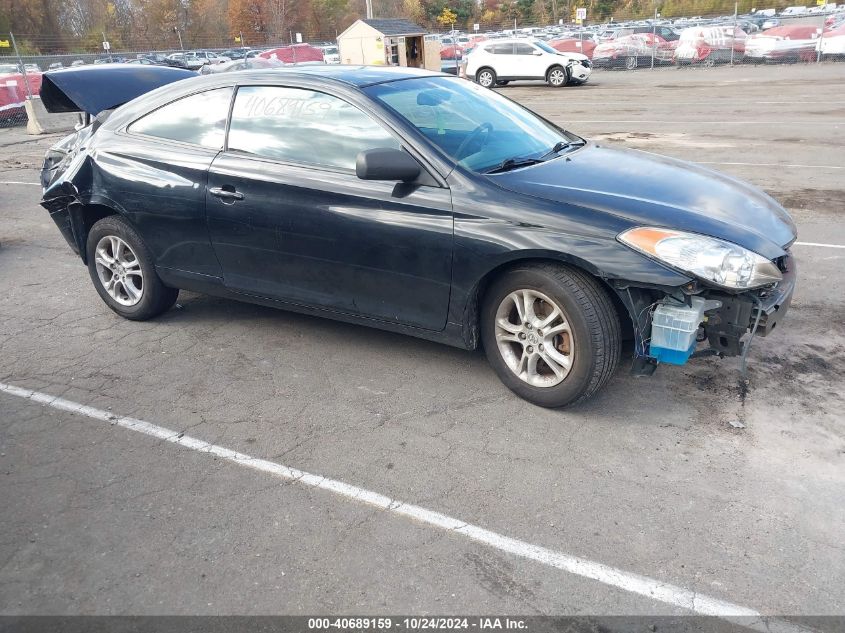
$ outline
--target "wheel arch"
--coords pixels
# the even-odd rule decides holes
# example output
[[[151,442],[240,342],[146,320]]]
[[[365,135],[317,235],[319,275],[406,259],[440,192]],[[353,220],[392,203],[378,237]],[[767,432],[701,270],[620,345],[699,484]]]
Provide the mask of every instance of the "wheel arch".
[[[630,313],[621,300],[618,294],[608,281],[593,264],[579,257],[555,251],[532,251],[530,252],[514,252],[508,259],[499,262],[482,275],[477,281],[470,292],[463,313],[463,328],[468,348],[477,348],[480,338],[480,309],[484,298],[492,283],[512,270],[525,266],[545,264],[554,264],[574,268],[595,278],[610,298],[622,326],[624,339],[633,332],[633,328]]]
[[[116,204],[109,200],[102,199],[98,196],[82,199],[78,204],[71,205],[71,219],[73,231],[77,243],[79,254],[82,260],[83,264],[87,265],[87,241],[91,228],[100,220],[106,217],[117,215],[130,224],[133,224],[124,211]]]
[[[545,73],[545,78],[547,82],[551,72],[551,71],[556,68],[563,70],[567,78],[567,84],[571,78],[571,72],[567,66],[557,61],[555,61],[549,65]]]
[[[486,70],[492,72],[493,82],[491,83],[491,87],[495,85],[495,84],[498,79],[498,74],[492,66],[488,64],[483,64],[476,70],[474,75],[477,83],[479,83],[479,75]]]

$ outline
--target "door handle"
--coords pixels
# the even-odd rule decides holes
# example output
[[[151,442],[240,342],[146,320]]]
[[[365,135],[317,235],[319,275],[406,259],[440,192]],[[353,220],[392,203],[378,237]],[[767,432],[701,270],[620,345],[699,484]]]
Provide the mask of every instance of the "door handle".
[[[230,200],[232,201],[244,199],[244,194],[233,189],[222,187],[209,188],[210,194],[223,200]]]

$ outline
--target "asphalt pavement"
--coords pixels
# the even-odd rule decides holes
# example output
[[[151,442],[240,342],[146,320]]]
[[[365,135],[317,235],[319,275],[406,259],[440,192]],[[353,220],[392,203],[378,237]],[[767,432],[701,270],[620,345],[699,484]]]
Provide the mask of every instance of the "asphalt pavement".
[[[845,415],[845,284],[845,64],[802,65],[596,73],[587,86],[561,89],[518,83],[501,91],[579,134],[598,140],[698,161],[748,180],[776,196],[792,213],[799,227],[800,283],[789,314],[770,337],[755,340],[749,357],[750,387],[742,389],[736,359],[702,359],[643,378],[629,377],[624,363],[604,392],[581,406],[556,412],[521,401],[500,384],[480,352],[472,353],[380,331],[184,292],[177,307],[153,322],[122,321],[101,303],[88,276],[38,202],[37,167],[49,139],[25,137],[18,128],[0,132],[0,383],[113,413],[115,420],[4,391],[0,400],[0,614],[280,614],[346,613],[683,614],[687,595],[774,615],[845,615]],[[382,508],[334,483],[357,487],[491,532],[491,542],[472,537],[473,532]],[[211,444],[332,481],[319,487],[203,448]],[[523,554],[506,539],[585,562],[593,575]],[[125,415],[198,441],[179,444],[115,421]],[[666,593],[641,591],[616,572],[644,578]]]

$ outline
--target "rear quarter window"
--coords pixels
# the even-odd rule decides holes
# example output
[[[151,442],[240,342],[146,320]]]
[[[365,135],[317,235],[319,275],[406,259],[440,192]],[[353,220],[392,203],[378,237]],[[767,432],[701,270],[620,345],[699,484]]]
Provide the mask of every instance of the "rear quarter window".
[[[154,137],[196,145],[213,149],[222,149],[224,141],[226,126],[232,93],[231,87],[210,90],[185,97],[161,107],[133,122],[128,128],[129,133]]]

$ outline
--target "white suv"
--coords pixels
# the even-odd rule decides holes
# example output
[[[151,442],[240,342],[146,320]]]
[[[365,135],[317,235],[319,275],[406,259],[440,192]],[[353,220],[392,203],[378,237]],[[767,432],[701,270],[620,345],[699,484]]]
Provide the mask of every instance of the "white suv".
[[[590,77],[592,66],[587,56],[579,53],[569,53],[559,52],[544,42],[536,40],[520,39],[496,39],[482,42],[468,54],[466,65],[466,74],[482,86],[489,87],[505,85],[512,80],[544,80],[551,86],[560,87],[569,83],[584,84]]]

